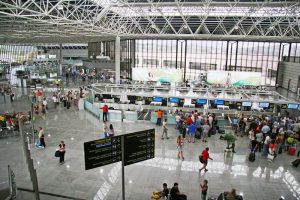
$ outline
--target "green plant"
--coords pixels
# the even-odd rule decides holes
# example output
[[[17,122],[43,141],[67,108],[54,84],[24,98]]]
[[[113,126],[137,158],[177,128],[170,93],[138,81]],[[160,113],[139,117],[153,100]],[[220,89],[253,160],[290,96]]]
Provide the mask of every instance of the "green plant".
[[[229,143],[234,143],[236,141],[236,137],[231,133],[228,133],[224,135],[224,140],[228,141],[226,142]]]

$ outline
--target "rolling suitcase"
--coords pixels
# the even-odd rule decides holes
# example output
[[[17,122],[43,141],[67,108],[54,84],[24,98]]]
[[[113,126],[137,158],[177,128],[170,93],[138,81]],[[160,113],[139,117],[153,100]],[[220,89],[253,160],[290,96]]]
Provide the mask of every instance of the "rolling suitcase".
[[[254,162],[255,160],[255,153],[253,152],[252,151],[249,155],[249,160],[250,162]]]

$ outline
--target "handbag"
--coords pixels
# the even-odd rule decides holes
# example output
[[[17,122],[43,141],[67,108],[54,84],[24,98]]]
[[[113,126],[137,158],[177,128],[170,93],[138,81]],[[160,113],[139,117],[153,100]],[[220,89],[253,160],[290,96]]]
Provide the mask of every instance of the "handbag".
[[[60,157],[60,151],[58,149],[55,153],[55,157]]]
[[[199,159],[200,163],[201,163],[205,162],[203,160],[203,155],[199,155]]]

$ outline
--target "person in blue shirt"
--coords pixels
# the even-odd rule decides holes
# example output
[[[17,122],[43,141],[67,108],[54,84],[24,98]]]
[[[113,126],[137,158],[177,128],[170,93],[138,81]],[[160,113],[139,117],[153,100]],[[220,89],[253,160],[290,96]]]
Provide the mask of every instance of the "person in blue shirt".
[[[195,143],[195,135],[197,128],[196,124],[195,123],[191,123],[193,124],[190,124],[188,128],[189,130],[189,134],[190,138],[189,136],[189,141],[187,142],[191,142]]]

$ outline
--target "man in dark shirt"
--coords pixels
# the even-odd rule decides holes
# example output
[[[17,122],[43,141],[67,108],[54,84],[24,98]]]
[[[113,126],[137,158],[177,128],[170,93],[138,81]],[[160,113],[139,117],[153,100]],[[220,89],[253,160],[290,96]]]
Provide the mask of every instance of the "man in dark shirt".
[[[174,185],[171,190],[170,193],[172,200],[187,200],[187,196],[184,194],[180,193],[179,189],[178,188],[178,183],[174,183]]]

